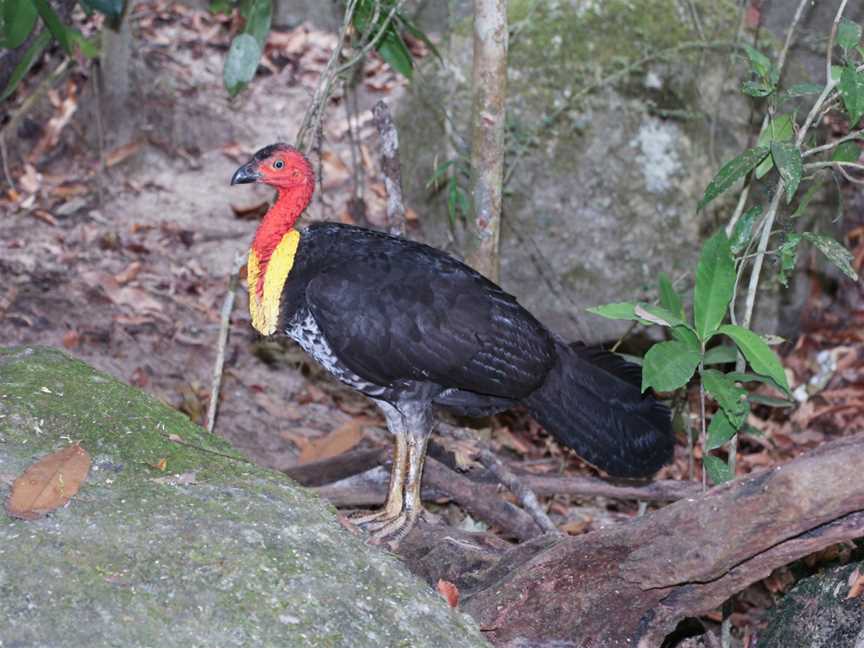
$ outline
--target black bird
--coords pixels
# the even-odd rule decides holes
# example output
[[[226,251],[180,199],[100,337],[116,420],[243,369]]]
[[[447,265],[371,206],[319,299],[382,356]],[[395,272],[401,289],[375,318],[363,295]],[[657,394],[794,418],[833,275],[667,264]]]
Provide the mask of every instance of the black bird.
[[[262,149],[235,172],[230,184],[261,182],[276,188],[278,196],[257,230],[247,262],[252,325],[263,335],[288,335],[338,379],[372,398],[381,409],[397,444],[385,508],[357,521],[370,529],[375,540],[399,542],[421,513],[420,482],[426,448],[433,426],[432,407],[442,406],[460,415],[487,416],[521,403],[557,440],[614,477],[648,477],[672,458],[673,440],[668,409],[640,389],[640,369],[610,353],[562,341],[543,326],[509,294],[465,264],[435,248],[368,229],[323,222],[298,231],[293,226],[311,200],[316,178],[309,162],[297,149],[279,142]]]

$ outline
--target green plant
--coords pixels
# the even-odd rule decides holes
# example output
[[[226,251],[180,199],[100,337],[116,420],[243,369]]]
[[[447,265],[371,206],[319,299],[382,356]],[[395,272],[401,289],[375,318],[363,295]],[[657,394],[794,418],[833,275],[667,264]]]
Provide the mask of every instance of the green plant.
[[[823,181],[821,174],[832,171],[852,182],[864,184],[864,179],[850,174],[864,172],[864,165],[859,163],[864,130],[857,128],[864,116],[864,51],[861,26],[842,17],[846,2],[842,1],[836,14],[827,51],[825,84],[798,84],[784,90],[781,86],[782,68],[794,28],[776,62],[755,48],[745,47],[752,77],[742,85],[742,92],[768,105],[757,144],[723,165],[705,191],[698,205],[699,211],[742,180],[746,181],[728,225],[705,242],[696,271],[692,320],[688,317],[681,299],[664,273],[659,278],[659,306],[642,303],[609,304],[588,310],[606,318],[630,320],[667,327],[673,339],[653,345],[643,362],[643,390],[650,387],[666,392],[683,388],[698,371],[700,379],[700,402],[704,472],[717,484],[733,477],[736,433],[745,425],[751,402],[782,406],[787,402],[751,394],[740,385],[756,381],[769,382],[788,395],[789,387],[781,363],[764,338],[749,329],[765,256],[778,259],[776,279],[785,286],[801,242],[807,241],[851,279],[858,280],[850,252],[827,234],[794,230]],[[844,137],[817,145],[812,130],[831,111],[847,116],[850,132]],[[769,203],[747,206],[752,182],[771,182]],[[808,96],[814,102],[803,118],[789,104]],[[715,400],[720,408],[707,425],[705,393]],[[731,442],[728,463],[709,453]],[[750,272],[741,310],[737,308],[742,280]],[[711,367],[736,362],[735,371],[723,372]],[[723,335],[734,345],[707,346]],[[770,239],[777,239],[775,250],[767,249]],[[833,63],[838,47],[840,64]],[[797,196],[797,207],[790,207]]]
[[[89,58],[97,57],[100,51],[97,45],[83,36],[78,30],[68,25],[64,24],[48,0],[1,0],[0,5],[0,49],[15,49],[24,45],[29,37],[37,30],[40,23],[45,27],[30,42],[13,71],[9,81],[0,94],[0,102],[9,97],[34,63],[54,38],[67,56],[71,56],[77,51]],[[88,12],[97,11],[105,15],[110,25],[121,19],[125,5],[125,0],[80,0],[81,7]]]

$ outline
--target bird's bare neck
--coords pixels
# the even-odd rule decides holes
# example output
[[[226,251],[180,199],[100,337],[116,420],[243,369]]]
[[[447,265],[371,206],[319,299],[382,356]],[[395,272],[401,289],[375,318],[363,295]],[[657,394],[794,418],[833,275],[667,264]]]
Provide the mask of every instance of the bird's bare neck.
[[[276,200],[264,217],[257,230],[253,241],[252,248],[261,263],[266,264],[269,260],[277,246],[286,234],[293,229],[296,222],[311,201],[312,193],[311,187],[303,186],[298,186],[287,189],[279,189]]]

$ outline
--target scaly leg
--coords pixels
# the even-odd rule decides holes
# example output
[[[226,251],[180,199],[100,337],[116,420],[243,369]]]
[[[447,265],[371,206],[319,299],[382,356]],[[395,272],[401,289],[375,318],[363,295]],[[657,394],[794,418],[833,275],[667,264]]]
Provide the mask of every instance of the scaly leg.
[[[421,481],[427,445],[432,429],[428,405],[423,404],[403,404],[402,408],[408,429],[407,439],[408,451],[408,465],[403,508],[398,516],[377,528],[372,535],[373,542],[389,544],[393,548],[410,531],[423,509],[421,498]]]
[[[369,514],[350,518],[353,523],[359,526],[369,526],[375,528],[397,518],[403,508],[405,480],[408,463],[408,442],[404,419],[397,409],[385,401],[375,401],[384,413],[388,429],[395,437],[395,449],[391,471],[387,498],[384,508]]]

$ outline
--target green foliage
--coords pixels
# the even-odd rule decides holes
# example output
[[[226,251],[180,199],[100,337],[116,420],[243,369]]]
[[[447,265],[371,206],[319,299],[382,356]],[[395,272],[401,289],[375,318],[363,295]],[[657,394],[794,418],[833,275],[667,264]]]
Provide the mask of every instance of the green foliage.
[[[727,324],[720,327],[719,332],[731,338],[742,352],[750,365],[756,373],[770,377],[774,383],[788,393],[789,388],[783,368],[775,354],[761,337],[749,330],[736,325]]]
[[[706,454],[703,459],[704,466],[707,472],[709,478],[714,485],[719,485],[731,480],[733,476],[727,463],[712,455]]]
[[[831,157],[831,161],[850,162],[855,162],[859,159],[861,152],[861,147],[854,141],[846,141],[837,146]]]
[[[701,353],[683,342],[677,341],[669,341],[656,344],[645,355],[643,363],[642,386],[643,392],[650,387],[662,392],[673,391],[687,384],[698,366],[701,358]]]
[[[858,275],[852,265],[853,255],[844,247],[838,242],[829,236],[805,232],[803,235],[804,239],[811,243],[833,264],[837,267],[853,281],[858,281]]]
[[[36,7],[31,0],[5,0],[2,7],[2,34],[0,34],[0,47],[13,49],[21,46],[35,26],[37,15]]]
[[[771,156],[776,167],[784,183],[787,204],[790,203],[796,192],[800,183],[803,172],[803,164],[800,151],[795,145],[791,143],[774,141],[771,145]]]
[[[734,254],[738,254],[745,250],[752,236],[754,221],[762,215],[763,210],[761,205],[755,205],[745,212],[736,223],[733,229],[730,241],[730,251]]]
[[[471,200],[469,192],[466,188],[470,175],[470,166],[467,159],[460,157],[444,162],[436,167],[431,178],[427,181],[426,188],[432,190],[444,186],[446,190],[448,211],[451,226],[455,226],[460,217],[465,218],[469,217],[471,213]]]
[[[843,17],[838,27],[836,38],[837,45],[841,47],[844,51],[844,55],[848,55],[848,50],[855,48],[861,40],[862,32],[861,26]]]
[[[730,440],[736,434],[737,430],[722,411],[719,411],[713,416],[707,431],[707,438],[706,445],[704,449],[707,452],[711,450],[719,448]]]
[[[697,268],[694,296],[694,316],[696,333],[704,345],[716,331],[725,316],[732,297],[736,275],[728,241],[724,232],[720,230],[705,243]]]
[[[241,33],[232,40],[223,70],[223,79],[225,87],[230,96],[234,96],[242,90],[254,77],[261,54],[261,48],[255,38],[251,34]]]
[[[72,50],[71,41],[67,32],[67,28],[62,23],[56,13],[47,0],[32,0],[40,16],[51,33],[57,40],[66,54],[71,54]]]
[[[858,72],[854,63],[849,63],[843,68],[838,86],[838,90],[844,105],[849,115],[851,126],[854,127],[864,114],[864,72]]]
[[[737,430],[744,421],[749,410],[747,399],[747,391],[741,387],[728,375],[712,369],[708,369],[701,372],[702,381],[706,390],[717,402],[723,412]]]
[[[123,14],[125,7],[125,0],[80,0],[83,7],[88,10],[93,11],[98,11],[107,17],[114,25],[118,24]]]
[[[793,121],[791,114],[785,114],[776,117],[768,123],[767,127],[761,132],[757,142],[757,146],[764,147],[771,146],[773,142],[790,142],[794,137]],[[759,180],[768,173],[774,166],[773,156],[768,156],[756,167],[755,176]]]
[[[766,146],[757,146],[746,151],[723,166],[708,186],[697,207],[700,211],[715,198],[735,184],[738,180],[743,178],[769,154],[770,148]]]
[[[19,61],[14,70],[6,87],[0,95],[0,101],[4,100],[10,96],[36,59],[42,53],[49,43],[51,39],[51,34],[48,30],[44,30],[34,39],[28,47],[24,55]]]

